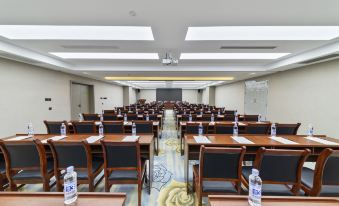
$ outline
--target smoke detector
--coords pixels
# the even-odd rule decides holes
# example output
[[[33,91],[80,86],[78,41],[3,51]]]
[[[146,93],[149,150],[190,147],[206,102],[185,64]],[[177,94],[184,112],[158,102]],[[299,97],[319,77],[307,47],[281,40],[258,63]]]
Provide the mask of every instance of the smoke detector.
[[[162,59],[162,64],[165,66],[176,66],[178,63],[178,59],[173,58],[171,53],[169,52],[167,52],[165,56],[166,57]]]

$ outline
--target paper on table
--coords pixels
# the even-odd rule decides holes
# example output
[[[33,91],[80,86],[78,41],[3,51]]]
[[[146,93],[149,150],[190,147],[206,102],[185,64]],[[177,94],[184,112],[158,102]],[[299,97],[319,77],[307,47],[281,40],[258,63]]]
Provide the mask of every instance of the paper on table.
[[[95,124],[97,126],[99,126],[101,123],[101,121],[96,121]]]
[[[279,142],[283,144],[300,144],[298,143],[293,141],[280,137],[275,137],[272,136],[268,137],[275,141]]]
[[[30,138],[33,136],[18,136],[10,139],[6,139],[9,141],[18,141]]]
[[[138,140],[139,136],[127,136],[121,141],[126,142],[134,142]]]
[[[232,136],[232,139],[238,142],[238,143],[245,144],[255,144],[253,142],[244,137],[240,136]]]
[[[211,141],[205,136],[193,136],[196,142],[199,143],[211,143]]]
[[[68,136],[55,136],[50,138],[40,141],[45,144],[46,142],[47,144],[47,141],[51,139],[51,140],[56,141],[61,140],[67,137]]]
[[[87,138],[86,139],[88,143],[93,143],[103,138],[105,136],[91,136]]]
[[[309,136],[305,137],[306,139],[320,143],[327,145],[339,145],[338,143],[330,141],[315,137],[310,137]]]
[[[243,126],[245,126],[245,124],[241,122],[238,122],[238,125]],[[236,122],[231,122],[234,124]]]
[[[130,122],[125,122],[124,120],[124,125],[130,124],[128,123]]]

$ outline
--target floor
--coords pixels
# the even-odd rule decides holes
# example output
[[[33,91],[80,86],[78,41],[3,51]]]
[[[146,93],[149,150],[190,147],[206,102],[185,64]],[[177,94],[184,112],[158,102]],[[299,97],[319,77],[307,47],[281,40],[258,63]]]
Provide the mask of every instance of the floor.
[[[154,170],[153,183],[150,196],[144,188],[142,195],[142,206],[191,206],[196,205],[196,199],[194,194],[187,195],[184,180],[184,157],[179,154],[179,141],[177,138],[177,131],[175,127],[175,120],[173,115],[173,111],[169,110],[165,111],[164,123],[162,133],[162,137],[160,141],[160,148],[159,155],[154,158]],[[137,205],[137,187],[134,185],[114,185],[110,191],[113,192],[120,192],[127,193],[127,199],[126,206],[133,206]],[[26,185],[20,190],[25,191],[42,191],[42,185]],[[103,180],[94,191],[99,192],[104,192]],[[89,188],[85,185],[81,185],[78,187],[78,191],[87,192]],[[54,191],[55,187],[51,189]],[[205,198],[203,202],[207,201]]]

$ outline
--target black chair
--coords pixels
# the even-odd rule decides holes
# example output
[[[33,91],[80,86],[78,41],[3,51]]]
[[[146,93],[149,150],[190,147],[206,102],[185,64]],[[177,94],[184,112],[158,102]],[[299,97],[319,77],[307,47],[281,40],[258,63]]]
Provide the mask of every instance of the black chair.
[[[107,113],[103,114],[103,117],[104,121],[114,121],[119,119],[117,115],[113,114],[105,114]]]
[[[258,116],[260,115],[244,115],[244,121],[253,121],[257,122],[258,120]]]
[[[93,192],[96,186],[99,184],[103,177],[96,182],[98,183],[94,183],[95,178],[99,175],[103,168],[103,158],[99,156],[94,156],[92,153],[91,148],[87,142],[88,141],[77,142],[67,141],[57,141],[47,140],[50,146],[52,151],[54,162],[54,174],[56,178],[57,191],[62,192],[63,177],[65,173],[61,175],[61,171],[66,169],[70,166],[74,166],[74,169],[77,173],[77,179],[79,184],[89,184],[89,191]]]
[[[115,114],[115,110],[104,110],[104,114]]]
[[[234,124],[230,123],[217,123],[219,122],[215,123],[214,128],[214,133],[217,134],[233,134],[233,128]]]
[[[181,117],[182,121],[189,121],[189,114],[185,114],[187,115],[182,115],[182,119]],[[190,115],[192,116],[192,121],[195,121],[197,119],[197,115],[195,114]]]
[[[104,121],[102,122],[104,129],[104,133],[107,134],[118,134],[125,133],[124,126],[124,122],[122,121]]]
[[[202,201],[202,196],[212,195],[219,194],[240,194],[241,190],[241,184],[242,164],[246,149],[245,147],[239,148],[225,148],[209,147],[201,146],[200,151],[200,161],[199,165],[193,165],[193,181],[194,187],[196,192],[199,205],[201,205]]]
[[[224,113],[226,115],[234,115],[235,114],[235,110],[225,110]]]
[[[96,126],[94,122],[95,121],[80,121],[82,122],[77,121],[73,121],[72,124],[73,125],[75,134],[92,134],[96,133]]]
[[[7,178],[9,182],[9,187],[10,191],[17,191],[17,184],[43,184],[44,191],[50,191],[50,180],[53,176],[53,158],[47,155],[44,147],[38,139],[33,141],[0,141],[0,146],[5,158],[6,166],[6,172]]]
[[[8,183],[6,175],[6,169],[5,160],[3,154],[0,154],[0,191],[4,191],[6,184]]]
[[[268,123],[248,123],[247,127],[246,125],[245,133],[248,134],[260,134],[265,135],[263,134],[268,134],[270,128],[270,124]]]
[[[302,189],[305,191],[306,195],[312,196],[333,197],[339,197],[339,150],[326,149],[321,152],[318,158],[316,163],[315,170],[304,167],[302,171]]]
[[[188,122],[187,121],[186,126],[185,134],[198,134],[199,132],[199,127],[200,123],[196,122]],[[209,123],[204,122],[203,124],[202,122],[203,130],[203,134],[208,134],[208,129]]]
[[[254,168],[258,169],[260,173],[259,175],[262,180],[262,195],[273,196],[295,196],[300,194],[301,184],[301,173],[303,165],[310,153],[310,150],[292,150],[270,149],[260,148],[257,152],[254,164]],[[252,172],[251,172],[253,167],[249,166],[244,166],[242,172],[243,182],[244,186],[248,188],[249,176]]]
[[[97,114],[82,114],[85,121],[100,121],[100,116]]]
[[[140,155],[140,146],[138,142],[113,142],[101,141],[102,148],[104,156],[104,165],[105,187],[105,192],[109,192],[110,189],[113,184],[138,184],[138,206],[141,206],[141,194],[143,182],[146,178],[146,171],[147,171],[145,162],[142,162]]]
[[[153,134],[153,121],[148,121],[140,120],[136,120],[138,121],[133,121],[134,124],[135,122],[136,128],[136,133],[139,134]]]
[[[47,129],[47,133],[50,134],[60,134],[61,128],[62,123],[64,123],[66,127],[66,133],[69,133],[68,126],[68,125],[67,121],[48,121],[44,120],[44,123]]]
[[[233,114],[228,114],[224,115],[224,116],[223,120],[226,121],[235,121],[235,115]]]
[[[159,121],[158,120],[157,114],[149,114],[148,117],[149,115],[149,120],[155,121]],[[146,115],[145,116],[144,114],[143,119],[146,120]]]
[[[203,114],[202,117],[202,121],[211,121],[211,114]]]
[[[276,134],[279,135],[296,135],[299,128],[301,124],[302,123],[292,124],[281,124],[277,123],[276,126]]]
[[[138,120],[138,115],[136,114],[127,114],[127,120],[129,121]]]

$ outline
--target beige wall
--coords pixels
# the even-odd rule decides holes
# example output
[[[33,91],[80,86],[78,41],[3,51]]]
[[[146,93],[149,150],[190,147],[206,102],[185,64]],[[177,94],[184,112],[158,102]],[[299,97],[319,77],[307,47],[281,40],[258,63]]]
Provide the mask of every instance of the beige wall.
[[[187,101],[191,103],[197,103],[198,101],[198,94],[197,90],[193,89],[183,89],[182,92],[182,99],[183,101]],[[146,99],[146,102],[149,102],[156,101],[156,89],[141,89],[139,94],[138,95],[139,98],[142,99]]]
[[[0,138],[18,133],[26,133],[26,127],[28,122],[32,122],[36,133],[45,133],[46,130],[42,120],[70,120],[71,113],[70,110],[70,82],[72,81],[85,84],[94,85],[95,110],[98,114],[103,109],[110,109],[115,106],[123,106],[123,92],[122,87],[110,84],[77,76],[45,69],[30,65],[3,59],[0,59],[0,126]],[[52,102],[45,102],[44,97],[52,98]],[[107,97],[107,100],[100,100],[100,97]],[[48,107],[54,108],[49,112]]]
[[[299,134],[305,134],[308,124],[312,123],[315,128],[315,133],[320,134],[325,134],[334,137],[339,138],[339,121],[337,121],[339,114],[339,60],[335,60],[329,62],[321,63],[287,71],[255,79],[256,81],[264,80],[268,80],[269,87],[268,98],[268,120],[275,122],[288,123],[301,122],[302,126],[299,130]],[[226,106],[226,108],[237,109],[242,113],[244,105],[244,81],[228,85],[220,86],[216,88],[216,102],[217,106]]]

